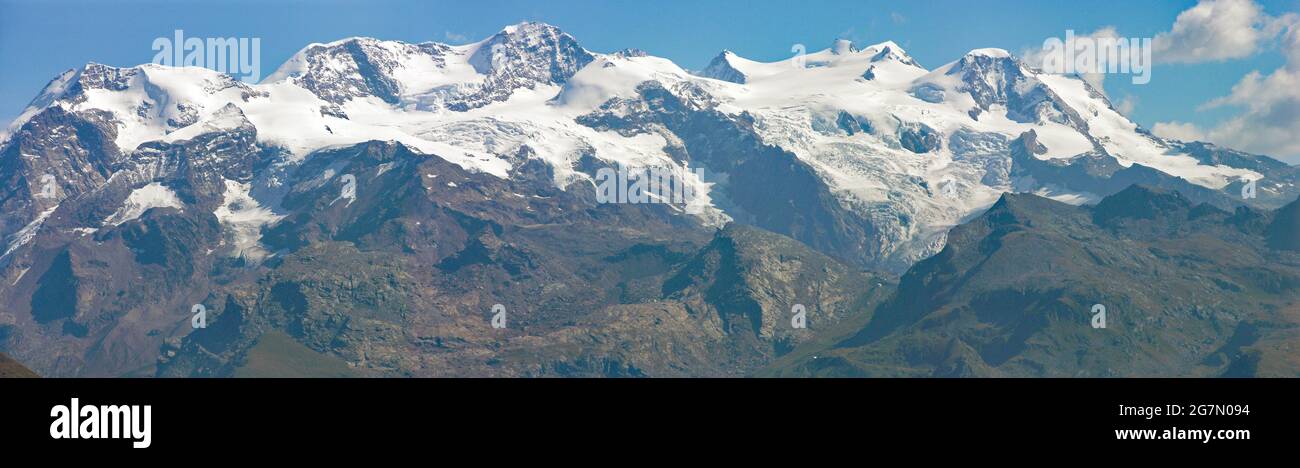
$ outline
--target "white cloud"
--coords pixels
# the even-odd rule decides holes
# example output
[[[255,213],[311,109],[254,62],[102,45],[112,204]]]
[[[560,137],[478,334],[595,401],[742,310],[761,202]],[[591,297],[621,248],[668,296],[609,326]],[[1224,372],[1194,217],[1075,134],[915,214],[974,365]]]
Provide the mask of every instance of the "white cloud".
[[[1253,55],[1261,43],[1269,37],[1270,20],[1253,0],[1201,0],[1197,5],[1179,14],[1171,30],[1156,35],[1153,42],[1155,60],[1168,63],[1193,63],[1241,58]]]
[[[1229,106],[1241,108],[1243,112],[1211,130],[1206,136],[1212,141],[1243,150],[1288,158],[1293,162],[1300,161],[1300,105],[1300,68],[1294,62],[1267,75],[1256,72],[1249,74],[1233,87],[1232,92],[1227,96],[1213,100],[1205,105],[1211,108]]]
[[[1174,121],[1172,122],[1159,122],[1154,125],[1151,132],[1160,137],[1186,141],[1203,141],[1206,139],[1203,131],[1193,124]]]
[[[1264,43],[1286,28],[1278,18],[1268,17],[1253,0],[1202,0],[1194,6],[1180,13],[1169,31],[1157,34],[1151,41],[1152,57],[1155,62],[1172,63],[1195,63],[1242,58],[1254,55]],[[1108,40],[1124,39],[1113,26],[1107,26],[1087,34],[1075,35],[1079,39]],[[1043,50],[1035,49],[1022,53],[1027,63],[1040,68],[1046,54]],[[1079,76],[1103,93],[1104,73],[1087,73]],[[1118,58],[1130,64],[1141,63],[1138,50],[1129,50],[1134,56]],[[1104,58],[1099,58],[1097,68],[1104,71],[1108,66]]]
[[[1233,86],[1229,94],[1212,100],[1202,105],[1200,109],[1232,108],[1240,109],[1240,113],[1211,128],[1203,130],[1191,125],[1173,122],[1155,124],[1152,131],[1158,135],[1185,140],[1203,140],[1250,152],[1273,156],[1291,163],[1300,163],[1300,97],[1300,15],[1290,14],[1271,19],[1267,27],[1269,37],[1280,35],[1279,47],[1281,53],[1289,59],[1285,65],[1267,74],[1254,70]]]
[[[1194,6],[1180,13],[1169,31],[1158,34],[1152,40],[1152,59],[1158,63],[1201,63],[1249,57],[1276,43],[1280,52],[1287,60],[1286,64],[1270,73],[1254,71],[1242,78],[1227,95],[1205,103],[1198,109],[1228,108],[1239,109],[1237,114],[1218,124],[1202,127],[1191,123],[1176,121],[1158,122],[1151,129],[1158,136],[1188,141],[1208,141],[1237,149],[1271,156],[1294,164],[1300,161],[1300,93],[1300,14],[1290,13],[1278,17],[1268,16],[1254,0],[1202,0]],[[1114,27],[1105,27],[1088,34],[1074,37],[1098,40],[1121,38]],[[1022,54],[1028,64],[1041,68],[1046,54],[1045,49],[1031,49]],[[1104,74],[1080,74],[1082,79],[1104,94]],[[1137,102],[1126,98],[1113,103],[1122,114],[1129,114]],[[1099,71],[1108,68],[1103,58],[1096,64]]]
[[[467,37],[465,35],[452,32],[453,31],[445,31],[444,35],[447,40],[456,43],[462,43],[467,41]]]
[[[1293,69],[1300,66],[1300,14],[1293,13],[1289,13],[1277,18],[1270,23],[1270,36],[1282,36],[1280,47],[1283,53],[1287,56],[1289,66]]]
[[[1131,115],[1135,109],[1137,104],[1137,98],[1131,95],[1130,96],[1126,96],[1118,101],[1113,103],[1117,111],[1126,116]]]

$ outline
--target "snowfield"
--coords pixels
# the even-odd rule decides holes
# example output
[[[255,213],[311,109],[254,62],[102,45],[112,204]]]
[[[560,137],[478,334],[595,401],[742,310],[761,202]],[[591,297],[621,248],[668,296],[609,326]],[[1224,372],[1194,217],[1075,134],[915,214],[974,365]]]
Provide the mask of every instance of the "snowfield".
[[[1123,166],[1141,164],[1211,189],[1221,189],[1236,180],[1263,176],[1250,170],[1203,163],[1142,130],[1078,77],[1042,74],[1025,66],[1003,49],[977,49],[958,60],[928,71],[893,41],[859,48],[840,40],[827,49],[767,64],[724,52],[704,71],[694,75],[666,59],[633,52],[597,53],[565,46],[571,38],[546,25],[523,23],[477,43],[455,46],[353,38],[305,47],[262,82],[252,86],[203,68],[148,65],[120,69],[92,63],[54,79],[1,137],[5,139],[44,108],[57,105],[75,111],[101,110],[112,114],[117,126],[116,144],[127,153],[148,141],[179,141],[242,124],[236,109],[255,127],[258,143],[286,149],[284,164],[296,163],[315,151],[375,140],[392,140],[473,171],[505,178],[528,157],[551,166],[559,189],[590,178],[575,168],[584,154],[626,166],[672,166],[691,172],[665,151],[674,136],[649,132],[627,136],[582,125],[576,120],[615,98],[636,99],[638,84],[655,80],[667,87],[687,81],[706,91],[725,115],[753,117],[761,141],[788,150],[815,169],[845,207],[878,225],[894,243],[886,249],[908,263],[941,249],[947,229],[980,212],[1018,184],[1006,172],[1009,142],[1032,129],[1046,149],[1037,159],[1066,159],[1101,148]],[[267,201],[254,200],[246,183],[226,180],[226,201],[215,214],[229,229],[239,255],[264,256],[256,241],[260,227],[278,219]],[[155,207],[183,208],[171,190],[156,183],[135,190],[105,224],[119,224]],[[708,197],[713,182],[691,178],[701,204],[685,211],[718,226],[732,219]],[[1098,195],[1044,186],[1031,191],[1072,203],[1095,201]],[[543,79],[551,62],[533,63],[540,56],[577,69],[567,80]],[[85,75],[109,76],[114,86],[86,86]],[[34,227],[27,226],[15,242],[25,243]]]
[[[127,221],[136,219],[149,209],[167,207],[179,209],[183,209],[183,204],[172,190],[158,183],[154,182],[131,192],[121,208],[104,221],[103,225],[119,225]]]

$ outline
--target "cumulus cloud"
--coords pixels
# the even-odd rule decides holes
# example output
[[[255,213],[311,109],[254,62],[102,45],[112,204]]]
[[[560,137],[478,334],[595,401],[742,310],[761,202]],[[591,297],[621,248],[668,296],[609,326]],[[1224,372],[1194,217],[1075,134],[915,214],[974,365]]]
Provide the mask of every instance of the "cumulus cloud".
[[[444,35],[447,40],[454,43],[460,43],[465,42],[468,40],[467,36],[450,31],[444,31]]]
[[[1194,124],[1174,121],[1175,122],[1158,122],[1152,127],[1152,132],[1158,136],[1173,139],[1187,141],[1201,141],[1206,140],[1205,133]]]
[[[1211,130],[1207,136],[1211,141],[1248,151],[1286,157],[1293,162],[1300,161],[1300,105],[1300,67],[1293,63],[1266,75],[1256,72],[1252,72],[1235,85],[1229,95],[1211,101],[1205,105],[1210,108],[1228,106],[1241,108],[1243,112]]]
[[[1117,111],[1124,115],[1131,115],[1137,105],[1137,97],[1131,96],[1126,96],[1118,101],[1113,103]]]
[[[1181,63],[1188,64],[1219,61],[1249,57],[1275,44],[1287,61],[1285,65],[1269,73],[1254,71],[1242,78],[1228,94],[1205,103],[1199,109],[1231,108],[1239,112],[1219,124],[1203,126],[1177,121],[1158,122],[1151,129],[1156,135],[1172,139],[1208,141],[1246,151],[1268,155],[1293,163],[1300,163],[1300,80],[1300,14],[1292,13],[1274,17],[1267,14],[1252,0],[1202,0],[1194,6],[1180,13],[1169,30],[1152,38],[1152,59],[1158,63]],[[1088,34],[1075,34],[1075,38],[1091,38],[1098,42],[1122,38],[1114,27],[1105,27]],[[1048,54],[1045,48],[1026,50],[1022,55],[1028,64],[1041,69]],[[1104,73],[1079,74],[1081,78],[1104,94]],[[1136,101],[1126,97],[1115,103],[1116,109],[1125,114],[1132,111]],[[1097,70],[1109,68],[1105,57],[1100,57]],[[1117,57],[1132,64],[1135,57]]]
[[[1193,7],[1180,13],[1169,31],[1157,34],[1151,41],[1152,60],[1164,63],[1197,63],[1242,58],[1254,55],[1262,45],[1285,28],[1278,19],[1268,16],[1254,0],[1202,0]],[[1103,41],[1124,39],[1113,26],[1107,26],[1087,34],[1075,34],[1077,39],[1091,39],[1100,45]],[[1028,50],[1023,55],[1027,63],[1040,68],[1046,55],[1045,50]],[[1086,73],[1079,76],[1100,91],[1106,75],[1099,73]],[[1119,56],[1119,60],[1130,64],[1141,63],[1138,49],[1129,49],[1130,56]],[[1106,57],[1099,57],[1098,69],[1107,69]]]
[[[1281,47],[1283,53],[1288,57],[1288,65],[1294,69],[1300,66],[1300,14],[1292,13],[1288,13],[1270,22],[1270,36],[1282,35]]]
[[[1196,5],[1178,15],[1170,31],[1158,34],[1153,38],[1154,56],[1155,60],[1168,63],[1194,63],[1242,58],[1253,55],[1263,41],[1267,40],[1271,20],[1253,0],[1202,0]]]
[[[1155,123],[1152,130],[1156,135],[1183,140],[1203,140],[1250,152],[1270,155],[1294,164],[1300,162],[1300,99],[1300,15],[1288,14],[1278,17],[1261,17],[1262,24],[1257,31],[1261,34],[1256,40],[1269,41],[1277,37],[1279,50],[1287,59],[1286,64],[1269,73],[1252,71],[1235,84],[1227,95],[1206,102],[1199,109],[1238,108],[1239,113],[1216,125],[1203,129],[1191,124],[1176,122]],[[1201,2],[1194,10],[1209,2]],[[1188,12],[1179,16],[1180,22]],[[1253,9],[1258,16],[1258,6]]]

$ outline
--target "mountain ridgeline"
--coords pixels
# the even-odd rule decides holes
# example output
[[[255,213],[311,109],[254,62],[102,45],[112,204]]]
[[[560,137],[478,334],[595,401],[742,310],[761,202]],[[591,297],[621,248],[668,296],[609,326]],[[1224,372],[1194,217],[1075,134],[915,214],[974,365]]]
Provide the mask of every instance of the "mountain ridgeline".
[[[1297,376],[1294,347],[1300,335],[1300,251],[1293,245],[1279,245],[1276,238],[1299,235],[1293,216],[1299,201],[1274,212],[1240,208],[1228,213],[1208,203],[1194,204],[1180,193],[1135,185],[1090,207],[1077,207],[1030,195],[1008,193],[984,214],[952,231],[944,251],[915,265],[901,279],[895,294],[874,311],[870,322],[834,343],[801,350],[767,370],[777,375],[997,377]],[[1105,311],[1104,328],[1098,327],[1097,312]]]
[[[981,48],[931,71],[891,41],[859,47],[847,41],[788,60],[763,64],[725,51],[696,74],[641,51],[593,52],[552,24],[520,23],[472,44],[407,43],[362,37],[306,46],[260,84],[248,84],[202,68],[88,64],[55,77],[0,139],[0,339],[0,352],[44,376],[605,376],[1296,376],[1300,365],[1290,352],[1300,319],[1299,169],[1261,155],[1153,136],[1117,111],[1104,94],[1076,77],[1043,73],[1004,51]],[[596,174],[606,168],[669,168],[697,195],[684,203],[611,203],[597,196]]]

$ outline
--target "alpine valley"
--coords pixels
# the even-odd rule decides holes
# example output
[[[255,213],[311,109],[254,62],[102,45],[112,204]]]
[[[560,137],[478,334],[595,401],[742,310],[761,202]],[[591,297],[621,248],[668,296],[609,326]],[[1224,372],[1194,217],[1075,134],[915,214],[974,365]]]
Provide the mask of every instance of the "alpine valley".
[[[1155,136],[1121,114],[1102,92],[1075,76],[1046,74],[1001,49],[978,49],[934,69],[925,68],[892,41],[862,47],[841,39],[826,49],[775,63],[755,62],[724,51],[697,73],[637,50],[593,52],[553,25],[521,22],[473,44],[407,43],[360,37],[307,46],[257,85],[197,67],[86,65],[54,77],[0,139],[0,352],[46,376],[1300,376],[1300,169],[1265,156]],[[695,196],[686,203],[600,203],[595,176],[599,170],[670,167]],[[1106,308],[1106,328],[1093,328],[1094,305]],[[204,314],[207,327],[192,327],[196,310]]]

